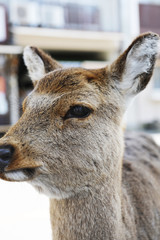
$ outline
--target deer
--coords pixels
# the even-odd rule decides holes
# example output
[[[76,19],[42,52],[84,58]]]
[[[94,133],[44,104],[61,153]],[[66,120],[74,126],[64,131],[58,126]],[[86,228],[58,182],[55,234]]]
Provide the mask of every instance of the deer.
[[[34,87],[32,92],[26,97],[23,103],[23,113],[19,120],[0,140],[0,178],[7,181],[20,182],[25,181],[32,185],[35,189],[49,197],[50,203],[50,214],[53,240],[160,240],[160,148],[147,133],[125,133],[123,127],[123,119],[130,103],[138,93],[145,89],[151,78],[159,50],[160,39],[156,33],[149,32],[139,35],[123,53],[114,61],[105,67],[96,69],[85,69],[80,67],[72,68],[65,68],[45,52],[37,47],[25,46],[23,55],[25,64]]]

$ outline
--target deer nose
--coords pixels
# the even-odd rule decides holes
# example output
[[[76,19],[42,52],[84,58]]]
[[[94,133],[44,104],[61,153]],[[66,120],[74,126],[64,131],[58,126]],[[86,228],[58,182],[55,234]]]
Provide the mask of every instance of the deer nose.
[[[10,163],[11,162],[14,150],[14,147],[10,145],[2,145],[4,146],[0,146],[0,173],[3,173],[5,169]]]

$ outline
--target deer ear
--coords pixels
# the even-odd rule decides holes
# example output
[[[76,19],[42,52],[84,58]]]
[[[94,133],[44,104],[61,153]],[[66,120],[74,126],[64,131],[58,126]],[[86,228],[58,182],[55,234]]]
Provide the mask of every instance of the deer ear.
[[[116,82],[121,93],[127,97],[127,99],[131,97],[132,96],[134,96],[139,92],[145,88],[151,78],[154,67],[155,62],[159,49],[160,40],[158,35],[153,33],[146,33],[142,35],[141,35],[132,42],[132,43],[127,49],[111,66],[111,72],[112,80],[113,78]]]
[[[26,46],[28,47],[25,47],[23,55],[24,61],[29,73],[30,77],[32,80],[34,84],[39,80],[44,77],[47,73],[59,68],[63,68],[62,67],[58,62],[53,59],[48,55],[44,52],[38,48],[34,47]]]

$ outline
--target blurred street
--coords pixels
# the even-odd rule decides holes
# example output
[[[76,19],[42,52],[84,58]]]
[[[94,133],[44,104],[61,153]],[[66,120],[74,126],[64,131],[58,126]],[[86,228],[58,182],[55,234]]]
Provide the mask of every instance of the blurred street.
[[[29,184],[23,183],[13,183],[7,182],[0,180],[0,195],[1,193],[0,202],[0,239],[3,240],[15,239],[18,240],[26,240],[30,239],[41,240],[50,240],[51,238],[50,220],[49,213],[49,202],[48,198],[36,192]]]

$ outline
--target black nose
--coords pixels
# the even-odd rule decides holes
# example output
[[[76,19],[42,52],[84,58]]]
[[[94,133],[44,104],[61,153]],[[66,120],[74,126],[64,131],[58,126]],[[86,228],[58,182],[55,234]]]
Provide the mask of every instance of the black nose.
[[[14,147],[11,145],[3,145],[1,146],[0,147],[0,173],[3,173],[5,168],[9,165],[12,159],[13,154],[14,150]]]

